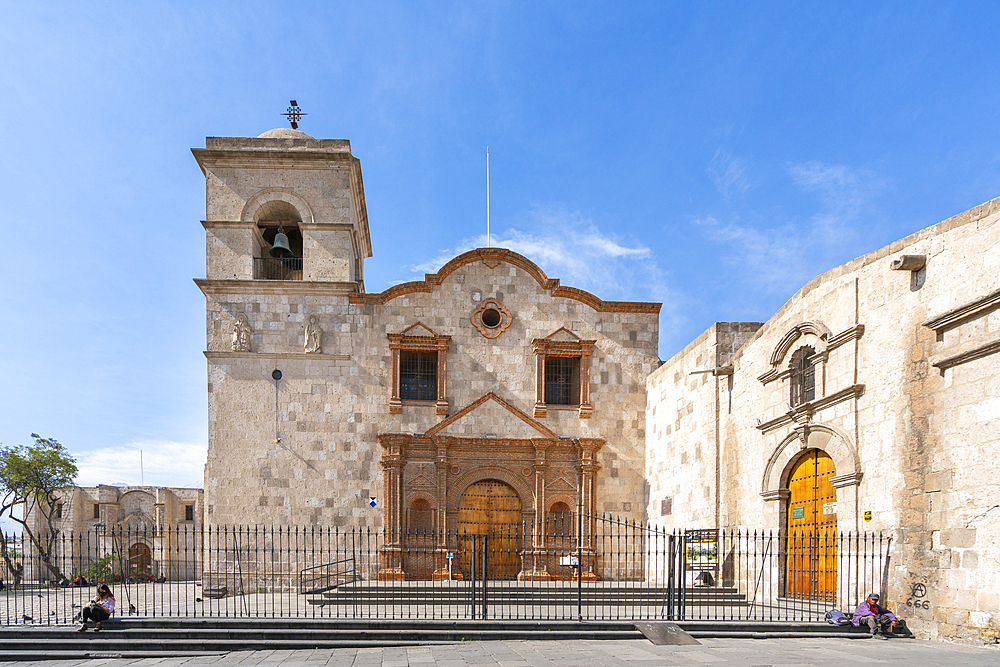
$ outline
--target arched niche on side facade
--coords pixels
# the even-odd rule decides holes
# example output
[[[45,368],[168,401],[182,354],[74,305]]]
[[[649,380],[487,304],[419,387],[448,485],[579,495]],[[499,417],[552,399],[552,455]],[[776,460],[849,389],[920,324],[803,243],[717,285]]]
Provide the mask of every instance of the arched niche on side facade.
[[[834,463],[836,474],[830,479],[837,492],[837,504],[838,524],[842,529],[857,530],[859,517],[858,496],[858,487],[863,476],[857,451],[847,434],[830,425],[810,423],[798,426],[783,439],[771,454],[764,471],[760,496],[766,501],[765,514],[767,525],[777,528],[783,526],[784,501],[789,497],[788,478],[794,463],[801,452],[807,449],[818,449],[829,455]]]

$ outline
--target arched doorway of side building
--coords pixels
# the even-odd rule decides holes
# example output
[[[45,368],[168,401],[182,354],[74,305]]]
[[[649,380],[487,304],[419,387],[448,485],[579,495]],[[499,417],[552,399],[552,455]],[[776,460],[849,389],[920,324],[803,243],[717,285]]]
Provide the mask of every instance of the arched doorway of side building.
[[[522,536],[522,500],[511,486],[499,480],[488,479],[473,483],[463,493],[458,506],[457,526],[460,548],[460,567],[464,577],[469,578],[472,572],[472,558],[476,557],[477,578],[481,574],[483,551],[485,544],[486,576],[493,580],[511,580],[516,578],[521,569]]]
[[[142,542],[137,542],[129,546],[128,553],[128,573],[130,577],[152,576],[152,559],[150,547]]]
[[[785,511],[785,568],[784,589],[786,597],[802,599],[831,601],[835,599],[837,576],[837,536],[836,491],[831,480],[836,474],[834,462],[830,455],[819,449],[809,449],[804,451],[792,465],[787,481],[788,493]]]

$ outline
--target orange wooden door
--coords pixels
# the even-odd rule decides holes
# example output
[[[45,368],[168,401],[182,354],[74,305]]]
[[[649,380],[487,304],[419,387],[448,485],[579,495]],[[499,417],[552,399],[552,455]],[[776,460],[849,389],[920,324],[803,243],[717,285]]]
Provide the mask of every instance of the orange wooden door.
[[[497,480],[484,480],[469,486],[461,497],[458,513],[458,531],[460,544],[459,565],[464,576],[470,576],[473,552],[473,535],[487,535],[487,577],[491,579],[515,579],[520,570],[520,555],[522,543],[521,515],[522,505],[517,493],[508,485]],[[476,563],[477,577],[481,576],[481,555]]]
[[[834,601],[836,586],[836,530],[837,526],[836,503],[836,492],[830,480],[835,474],[835,466],[830,456],[820,450],[807,450],[794,465],[788,480],[789,497],[787,503],[785,592],[790,597]]]

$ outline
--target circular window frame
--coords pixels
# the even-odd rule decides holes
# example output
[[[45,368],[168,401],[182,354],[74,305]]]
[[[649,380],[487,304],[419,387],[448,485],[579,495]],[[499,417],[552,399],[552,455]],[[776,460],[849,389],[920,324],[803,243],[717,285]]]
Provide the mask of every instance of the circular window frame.
[[[487,339],[494,339],[501,335],[512,323],[513,317],[507,309],[497,300],[492,298],[484,300],[471,314],[470,319],[473,326]],[[495,312],[499,317],[499,321],[493,325],[487,324],[482,317],[490,311]]]

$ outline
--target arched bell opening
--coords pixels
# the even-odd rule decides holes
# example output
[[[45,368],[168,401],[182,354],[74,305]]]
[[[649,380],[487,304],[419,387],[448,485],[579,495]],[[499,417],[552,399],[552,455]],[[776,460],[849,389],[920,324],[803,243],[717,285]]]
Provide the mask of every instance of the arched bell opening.
[[[271,200],[260,205],[255,216],[257,235],[257,249],[254,260],[254,279],[302,280],[303,237],[299,225],[303,217],[291,203],[281,200]]]

